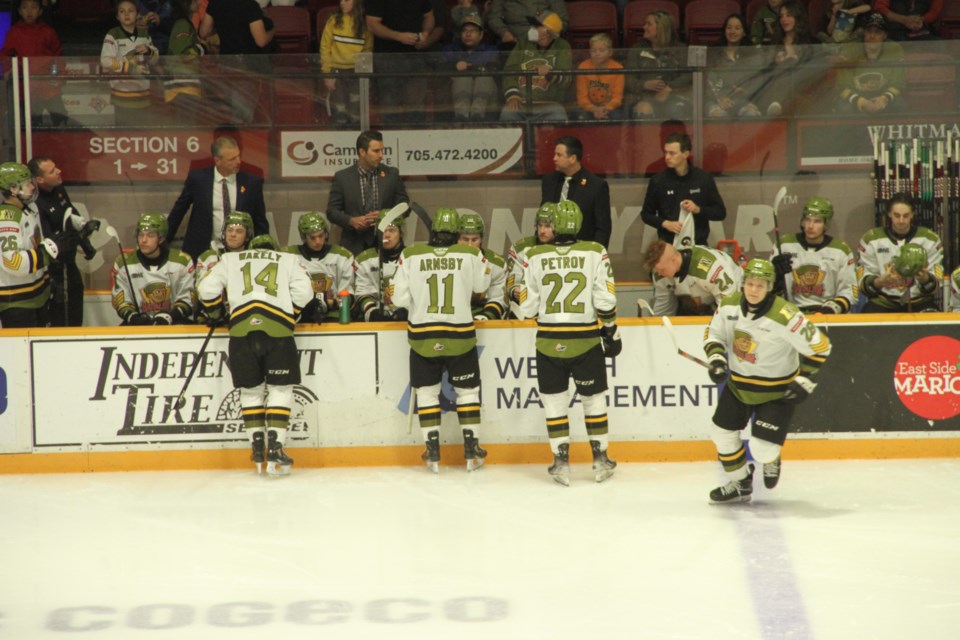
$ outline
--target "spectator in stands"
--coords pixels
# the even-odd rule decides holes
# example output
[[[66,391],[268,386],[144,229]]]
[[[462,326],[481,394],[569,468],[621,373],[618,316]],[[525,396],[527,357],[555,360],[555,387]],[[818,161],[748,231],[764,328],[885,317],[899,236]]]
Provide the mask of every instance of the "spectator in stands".
[[[754,45],[772,44],[779,19],[779,9],[785,0],[767,0],[767,3],[757,11],[750,27],[750,38]]]
[[[606,247],[609,242],[612,228],[609,186],[606,180],[593,174],[583,166],[583,144],[578,138],[571,136],[562,136],[556,139],[554,157],[555,171],[545,175],[541,182],[541,205],[548,203],[557,203],[569,200],[576,202],[582,214],[582,221],[577,239],[596,242]]]
[[[174,6],[173,0],[136,0],[137,8],[139,12],[137,26],[148,30],[152,41],[157,48],[160,55],[166,55],[170,38],[170,32],[174,22],[173,10]]]
[[[338,9],[326,22],[321,36],[319,49],[321,61],[321,69],[326,76],[323,81],[329,99],[329,110],[334,122],[338,124],[358,123],[359,119],[359,102],[360,98],[359,81],[353,76],[357,53],[373,51],[373,36],[367,29],[364,11],[364,0],[340,0]]]
[[[870,3],[862,0],[832,0],[831,5],[826,10],[828,21],[825,32],[816,36],[824,42],[842,43],[861,39],[861,30],[859,22],[871,9]]]
[[[40,0],[41,11],[39,19],[50,26],[54,26],[54,20],[57,0]],[[7,4],[11,10],[11,24],[15,24],[23,19],[19,11],[20,6],[27,0],[14,0]]]
[[[537,121],[564,121],[567,117],[565,106],[567,91],[572,83],[572,76],[563,72],[573,69],[570,43],[559,37],[563,27],[559,14],[548,12],[537,18],[531,18],[532,25],[525,39],[519,42],[511,52],[505,66],[505,70],[522,72],[536,71],[535,76],[524,73],[504,77],[503,84],[505,105],[501,112],[501,121],[517,122],[526,119]],[[527,102],[528,91],[532,93],[532,102]]]
[[[200,78],[199,57],[206,53],[206,49],[192,23],[192,16],[197,10],[199,0],[174,0],[171,15],[173,21],[169,36],[167,51],[168,55],[164,60],[165,72],[168,76],[164,83],[164,101],[174,107],[176,115],[176,122],[182,125],[193,123],[204,108]]]
[[[599,74],[576,75],[577,104],[579,108],[575,115],[578,119],[592,121],[604,121],[623,118],[624,77],[622,74]],[[612,58],[613,52],[613,44],[611,39],[606,33],[598,33],[590,38],[590,56],[578,66],[578,70],[600,70],[623,69],[622,65]]]
[[[908,193],[897,193],[887,203],[887,226],[870,229],[861,239],[858,247],[859,261],[858,276],[861,289],[868,299],[863,311],[867,313],[886,312],[915,312],[936,310],[936,294],[943,276],[943,248],[941,239],[930,229],[916,224],[913,200]]]
[[[687,119],[691,114],[690,92],[692,87],[692,73],[686,71],[687,56],[686,47],[679,41],[671,13],[663,10],[655,10],[646,16],[643,31],[643,39],[631,48],[628,54],[626,68],[629,73],[626,80],[627,100],[633,117],[644,119]]]
[[[375,69],[379,75],[376,86],[378,103],[381,110],[390,110],[391,121],[403,120],[410,123],[419,124],[425,122],[424,102],[428,87],[428,77],[412,75],[429,71],[424,56],[412,55],[422,51],[436,24],[436,20],[430,0],[409,0],[403,3],[392,0],[366,0],[366,26],[374,37]]]
[[[760,109],[752,102],[760,69],[760,60],[756,49],[747,45],[748,41],[743,17],[738,14],[732,14],[724,20],[724,30],[717,45],[710,49],[706,76],[708,93],[707,113],[711,117],[742,116],[760,116]]]
[[[460,75],[454,75],[451,79],[453,112],[456,121],[465,123],[486,120],[497,100],[498,89],[492,75],[474,76],[468,74],[495,70],[498,59],[498,51],[494,46],[483,41],[484,31],[479,13],[466,14],[459,27],[460,37],[443,47],[445,68]]]
[[[841,50],[841,56],[844,62],[853,66],[844,66],[840,71],[837,82],[840,93],[837,111],[843,113],[900,113],[906,109],[903,93],[905,86],[904,68],[900,65],[904,57],[904,51],[898,42],[887,42],[886,21],[880,12],[872,12],[864,22],[864,42],[847,43]]]
[[[805,5],[796,0],[789,0],[780,6],[779,20],[776,24],[772,46],[766,48],[768,55],[766,70],[763,75],[765,84],[756,99],[760,107],[771,117],[776,117],[787,111],[792,111],[796,106],[796,98],[822,80],[822,73],[809,64],[816,55],[816,49],[812,46],[814,41],[810,33],[808,14]]]
[[[876,11],[884,15],[888,22],[888,29],[890,38],[897,41],[910,40],[924,40],[937,39],[932,27],[939,20],[945,0],[876,0],[874,7]]]
[[[549,13],[557,16],[560,24],[555,31],[557,35],[563,33],[569,25],[568,16],[564,0],[493,0],[486,17],[487,24],[502,44],[504,49],[509,50],[518,44],[528,41],[531,36],[531,19],[542,22]]]
[[[454,27],[458,28],[462,25],[465,18],[470,15],[474,15],[480,18],[482,27],[487,6],[487,3],[471,0],[457,0],[457,5],[450,7],[450,14]]]
[[[56,32],[50,25],[40,20],[41,14],[40,0],[21,0],[18,12],[21,20],[12,25],[7,33],[0,51],[0,62],[5,75],[11,71],[10,57],[31,58],[31,120],[33,128],[41,126],[44,111],[48,111],[53,127],[59,127],[67,121],[66,108],[63,102],[61,92],[61,81],[54,77],[63,70],[63,61],[58,59],[62,54],[61,44]]]
[[[150,72],[150,64],[156,61],[158,53],[146,29],[137,27],[137,7],[134,0],[118,0],[116,15],[119,25],[109,30],[104,39],[101,51],[101,67],[106,73],[127,77],[111,81],[111,100],[115,113],[115,124],[120,125],[142,125],[146,112],[150,105],[150,80],[147,76]]]

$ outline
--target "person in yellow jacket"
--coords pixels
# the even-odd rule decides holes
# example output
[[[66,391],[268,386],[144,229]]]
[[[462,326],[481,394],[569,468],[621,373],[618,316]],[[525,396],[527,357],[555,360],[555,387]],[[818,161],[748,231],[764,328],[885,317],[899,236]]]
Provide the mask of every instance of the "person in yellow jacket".
[[[355,123],[359,122],[359,82],[351,76],[355,67],[355,58],[358,53],[373,51],[373,37],[366,28],[363,0],[340,0],[338,11],[329,18],[324,27],[320,42],[321,69],[325,75],[324,84],[328,94],[328,110],[334,121],[341,124]]]

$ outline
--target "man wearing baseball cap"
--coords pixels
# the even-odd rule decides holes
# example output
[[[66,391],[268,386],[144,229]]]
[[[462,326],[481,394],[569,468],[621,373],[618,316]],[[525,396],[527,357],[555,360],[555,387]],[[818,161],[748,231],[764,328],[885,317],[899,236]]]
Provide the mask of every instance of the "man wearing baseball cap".
[[[501,121],[516,122],[528,119],[534,121],[565,121],[567,117],[565,105],[567,90],[572,82],[572,75],[565,73],[573,68],[571,48],[568,42],[559,36],[563,27],[561,19],[557,13],[547,12],[535,17],[529,17],[530,26],[526,38],[518,42],[510,55],[504,68],[505,71],[516,71],[518,75],[504,76],[503,85],[505,104],[501,112]]]
[[[482,18],[476,12],[465,15],[460,23],[459,36],[443,47],[444,65],[453,72],[451,86],[454,117],[457,122],[480,121],[487,119],[488,114],[497,102],[497,87],[493,77],[489,75],[476,76],[472,73],[494,70],[498,59],[498,52],[494,46],[483,41],[484,30]]]
[[[838,79],[840,95],[837,111],[841,113],[899,113],[905,110],[905,102],[902,95],[905,87],[904,69],[900,64],[905,53],[899,43],[887,41],[887,22],[883,15],[873,11],[866,18],[863,25],[864,31],[864,42],[850,42],[841,49],[841,57],[851,64],[841,69]]]
[[[557,36],[568,28],[568,16],[564,0],[494,0],[487,16],[487,24],[508,50],[514,47],[517,42],[522,42],[527,39],[530,25],[529,18],[540,18],[553,14],[559,18],[560,24],[553,23],[551,26]]]

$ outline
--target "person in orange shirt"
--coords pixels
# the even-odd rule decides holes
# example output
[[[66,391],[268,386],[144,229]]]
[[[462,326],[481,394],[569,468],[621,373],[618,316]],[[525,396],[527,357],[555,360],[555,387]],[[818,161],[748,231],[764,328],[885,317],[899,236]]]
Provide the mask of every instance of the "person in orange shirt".
[[[578,110],[575,115],[582,120],[602,120],[619,119],[623,117],[622,108],[624,89],[624,76],[620,74],[599,74],[578,75],[576,81]],[[590,57],[578,66],[578,70],[600,70],[623,69],[622,65],[612,58],[614,44],[606,33],[598,33],[590,38]]]

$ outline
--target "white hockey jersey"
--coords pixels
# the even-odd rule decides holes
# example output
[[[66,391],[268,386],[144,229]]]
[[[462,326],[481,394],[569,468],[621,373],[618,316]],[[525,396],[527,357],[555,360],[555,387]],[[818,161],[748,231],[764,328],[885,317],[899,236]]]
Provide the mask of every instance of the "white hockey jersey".
[[[920,304],[930,301],[936,291],[936,285],[943,280],[943,248],[941,238],[930,229],[923,227],[915,227],[907,237],[900,239],[893,237],[883,226],[869,230],[861,239],[858,249],[859,256],[858,279],[861,288],[873,303],[892,309],[899,309],[911,304]],[[932,287],[924,290],[914,277],[901,287],[889,287],[876,292],[869,285],[875,277],[883,275],[886,271],[887,265],[892,263],[900,251],[900,247],[907,243],[913,243],[923,246],[927,254],[927,269],[932,277]]]
[[[950,294],[946,306],[946,311],[955,312],[960,313],[960,267],[959,267],[953,271],[950,278]]]
[[[398,260],[383,260],[382,265],[382,279],[381,275],[381,264],[376,246],[364,251],[357,256],[353,264],[356,307],[360,315],[364,315],[378,305],[382,298],[384,310],[391,313],[398,307],[393,301],[393,278],[397,270]]]
[[[486,317],[488,319],[501,319],[505,317],[507,305],[506,292],[507,274],[504,260],[489,249],[483,249],[482,253],[487,262],[490,272],[490,285],[485,293],[475,294],[473,298],[473,315]]]
[[[523,280],[523,266],[526,262],[527,253],[532,247],[537,246],[537,236],[527,236],[516,242],[508,251],[505,266],[506,274],[505,291],[509,305],[510,314],[516,318],[522,318],[521,305],[511,297],[512,291],[516,288],[522,288]]]
[[[198,293],[202,307],[209,312],[215,313],[225,299],[230,309],[229,332],[231,337],[240,337],[255,331],[261,331],[273,337],[287,337],[293,335],[296,320],[302,309],[313,297],[310,280],[298,257],[266,248],[224,253],[199,284]]]
[[[683,261],[681,269],[675,276],[668,278],[653,274],[654,292],[653,314],[658,315],[705,315],[712,314],[721,299],[738,291],[742,281],[742,271],[739,265],[725,252],[700,246],[680,250]],[[682,307],[678,298],[686,298]]]
[[[291,245],[283,248],[283,252],[297,255],[311,280],[314,295],[323,295],[330,306],[328,317],[335,318],[340,292],[345,290],[352,296],[354,292],[354,272],[353,267],[354,257],[348,250],[337,245],[329,245],[321,257],[312,256],[309,252],[304,250],[303,245]]]
[[[190,258],[178,249],[161,249],[161,255],[155,260],[145,259],[138,250],[117,256],[111,271],[112,287],[112,305],[122,320],[131,313],[138,312],[152,316],[159,313],[170,313],[176,306],[184,318],[192,316],[195,290]]]
[[[38,211],[31,204],[24,209],[12,205],[0,204],[0,253],[2,253],[2,268],[0,268],[0,312],[10,308],[37,309],[46,304],[51,292],[46,262],[48,256],[38,247],[43,239]]]
[[[464,245],[437,247],[424,244],[415,244],[404,249],[398,262],[398,267],[393,278],[393,304],[408,309],[408,340],[412,349],[424,357],[461,355],[476,346],[476,338],[471,301],[473,294],[486,292],[490,286],[490,272],[488,263],[478,248]]]
[[[808,245],[801,234],[788,234],[782,237],[781,248],[783,253],[793,254],[791,272],[785,275],[785,297],[805,311],[816,311],[826,302],[835,301],[843,312],[848,312],[859,297],[859,285],[857,281],[855,256],[847,244],[829,236],[825,237],[823,244],[815,246]],[[771,257],[779,254],[775,246],[771,253]]]

